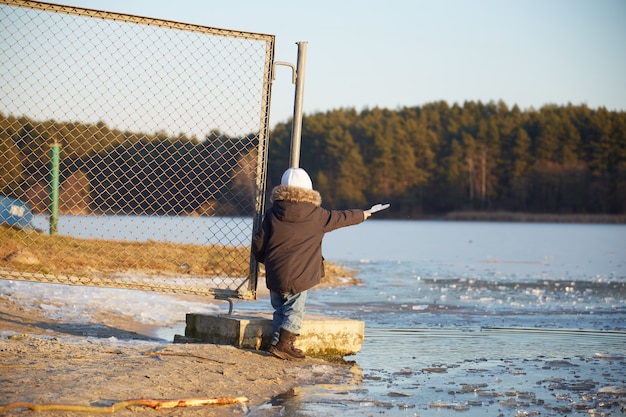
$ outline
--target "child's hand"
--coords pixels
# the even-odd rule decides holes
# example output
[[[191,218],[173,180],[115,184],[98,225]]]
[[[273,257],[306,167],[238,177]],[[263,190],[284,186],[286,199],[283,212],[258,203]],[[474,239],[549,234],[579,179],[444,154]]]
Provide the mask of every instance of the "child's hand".
[[[364,220],[365,220],[371,216],[371,213],[367,211],[363,211],[364,216]]]

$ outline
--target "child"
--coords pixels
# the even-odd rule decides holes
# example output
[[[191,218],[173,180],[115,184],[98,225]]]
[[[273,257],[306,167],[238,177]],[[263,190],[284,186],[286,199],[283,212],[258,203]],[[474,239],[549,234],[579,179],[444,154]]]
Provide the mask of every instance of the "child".
[[[299,334],[304,314],[307,290],[318,284],[324,275],[324,269],[321,245],[325,233],[342,227],[359,224],[369,217],[370,213],[359,209],[349,210],[327,210],[321,207],[321,197],[318,191],[313,190],[312,183],[306,171],[300,168],[289,168],[283,174],[280,185],[273,188],[271,197],[272,207],[267,210],[261,228],[255,233],[252,243],[252,251],[257,261],[265,265],[267,287],[270,291],[271,303],[274,309],[271,347],[268,352],[282,359],[303,359],[305,356],[301,350],[294,347],[294,341]]]

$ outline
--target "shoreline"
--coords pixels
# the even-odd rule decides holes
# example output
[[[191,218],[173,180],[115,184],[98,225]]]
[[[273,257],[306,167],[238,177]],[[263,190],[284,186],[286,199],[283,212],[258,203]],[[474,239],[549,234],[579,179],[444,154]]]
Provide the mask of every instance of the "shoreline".
[[[0,295],[0,366],[4,377],[0,389],[1,406],[18,401],[42,404],[61,403],[105,408],[130,399],[173,400],[195,398],[248,397],[246,403],[154,410],[136,405],[116,411],[115,416],[135,416],[138,411],[148,412],[150,416],[212,417],[281,415],[281,410],[316,410],[322,415],[339,414],[353,416],[381,414],[400,416],[415,412],[427,415],[433,408],[442,417],[457,415],[459,411],[471,411],[501,415],[518,411],[527,415],[555,412],[576,415],[618,415],[626,410],[625,364],[622,349],[611,354],[608,350],[602,356],[576,349],[575,353],[553,350],[526,355],[523,346],[536,340],[515,331],[515,342],[521,350],[487,351],[479,356],[461,354],[453,357],[437,347],[459,337],[446,332],[420,339],[421,353],[404,352],[406,363],[400,368],[370,361],[379,343],[384,350],[401,341],[393,330],[370,331],[368,358],[357,355],[354,363],[336,364],[312,358],[299,362],[282,361],[263,352],[213,344],[177,344],[149,335],[158,324],[139,323],[136,317],[101,308],[85,322],[66,314],[50,316],[44,304],[31,308]],[[482,340],[487,337],[502,341],[502,332],[477,333],[470,331],[462,334],[466,342]],[[17,417],[25,414],[24,408],[7,411],[4,415]],[[66,411],[55,415],[83,416],[92,414]]]
[[[176,408],[177,416],[208,416],[223,417],[244,414],[297,386],[309,383],[312,376],[328,381],[345,374],[347,365],[327,362],[321,359],[310,358],[297,362],[278,359],[262,351],[247,350],[225,345],[201,344],[176,344],[149,336],[146,328],[128,318],[108,316],[107,325],[99,324],[100,318],[94,319],[92,323],[75,323],[47,318],[39,311],[25,309],[4,297],[0,297],[0,368],[6,377],[0,387],[1,406],[16,402],[27,402],[39,404],[63,403],[76,405],[109,407],[114,403],[141,398],[155,400],[195,398],[247,397],[246,403]],[[115,411],[116,416],[132,416],[141,408],[134,406]],[[5,411],[7,416],[22,415],[24,408]],[[172,415],[169,410],[155,410],[153,415]],[[61,415],[73,416],[87,414],[67,411]]]
[[[450,212],[442,216],[434,216],[431,220],[452,221],[500,222],[533,223],[565,223],[588,224],[626,224],[626,214],[562,214],[540,213],[517,212],[497,211],[492,212],[472,211],[458,211],[454,212]],[[428,217],[423,218],[428,220]]]

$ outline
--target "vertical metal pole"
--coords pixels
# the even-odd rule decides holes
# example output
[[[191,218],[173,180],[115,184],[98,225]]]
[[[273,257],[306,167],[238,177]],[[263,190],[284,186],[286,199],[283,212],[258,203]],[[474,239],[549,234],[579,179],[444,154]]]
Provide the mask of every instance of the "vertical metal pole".
[[[302,110],[304,86],[304,78],[306,62],[306,54],[307,42],[297,42],[298,48],[298,59],[296,73],[296,82],[294,108],[294,114],[292,126],[291,152],[290,167],[295,168],[299,168],[300,153],[302,122]]]
[[[50,189],[50,224],[49,231],[50,235],[56,235],[58,231],[58,218],[59,196],[59,182],[60,160],[60,146],[58,143],[54,143],[51,147],[51,166]]]

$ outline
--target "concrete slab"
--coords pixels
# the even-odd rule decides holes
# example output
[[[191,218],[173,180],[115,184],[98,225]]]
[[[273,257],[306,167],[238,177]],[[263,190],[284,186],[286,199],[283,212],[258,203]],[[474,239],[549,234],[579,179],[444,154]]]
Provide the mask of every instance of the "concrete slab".
[[[174,342],[191,342],[225,344],[248,349],[264,350],[268,348],[270,343],[272,326],[272,319],[271,314],[262,313],[248,314],[224,314],[214,315],[189,313],[186,317],[185,337],[177,336]],[[313,315],[307,314],[302,324],[301,333],[294,345],[302,350],[306,355],[316,357],[339,358],[359,352],[362,346],[364,335],[364,322],[356,320],[344,319],[321,315]]]

